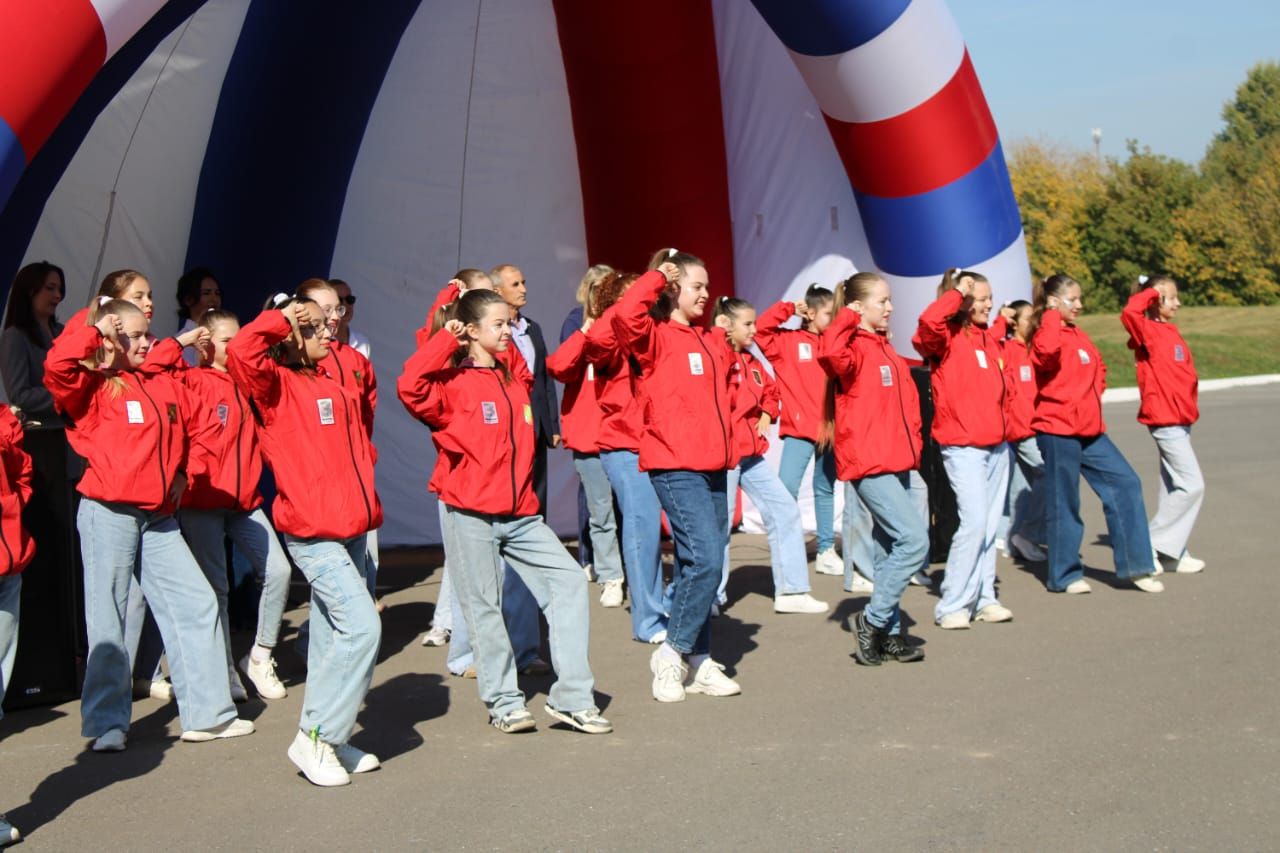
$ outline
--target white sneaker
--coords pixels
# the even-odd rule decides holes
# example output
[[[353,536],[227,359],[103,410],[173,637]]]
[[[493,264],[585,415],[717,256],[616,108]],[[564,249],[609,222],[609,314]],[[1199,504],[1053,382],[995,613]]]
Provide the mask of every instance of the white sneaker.
[[[96,752],[120,752],[125,750],[127,738],[126,734],[123,730],[113,729],[95,739],[92,745],[92,750]]]
[[[347,743],[332,747],[334,754],[344,770],[349,774],[358,774],[378,770],[381,766],[380,761],[376,755],[361,750]]]
[[[966,609],[949,613],[943,616],[937,623],[938,627],[944,630],[962,630],[970,628],[970,616]]]
[[[439,647],[445,645],[449,642],[451,635],[451,631],[446,628],[431,627],[424,635],[422,641],[423,646]]]
[[[1152,552],[1153,566],[1154,570],[1153,574],[1157,576],[1164,573],[1164,562],[1159,552],[1153,547]]]
[[[1133,579],[1133,583],[1139,590],[1150,593],[1159,593],[1164,591],[1163,583],[1153,576],[1146,576]]]
[[[666,629],[664,629],[657,632],[646,641],[649,644],[660,645],[666,641],[668,635]]]
[[[595,582],[597,577],[592,564],[583,565],[582,568],[588,583]]]
[[[923,570],[920,570],[912,575],[909,582],[912,585],[928,588],[932,586],[933,582]]]
[[[273,657],[269,657],[262,661],[255,661],[250,653],[245,655],[239,662],[239,667],[254,685],[260,697],[267,699],[278,699],[286,697],[288,692],[276,674],[276,665]]]
[[[1008,608],[998,603],[994,603],[981,608],[974,617],[972,621],[979,622],[996,623],[1012,621],[1013,617],[1012,611]]]
[[[670,703],[684,701],[686,693],[684,682],[688,672],[688,665],[683,661],[675,662],[665,657],[660,648],[655,650],[650,659],[650,670],[654,677],[652,683],[652,694],[656,701]]]
[[[1180,574],[1192,574],[1201,572],[1205,569],[1206,565],[1205,561],[1194,557],[1188,553],[1184,553],[1180,559],[1174,564],[1173,571]],[[1167,559],[1162,557],[1157,560],[1157,564],[1165,563]],[[1168,559],[1167,563],[1173,563],[1173,559]]]
[[[851,587],[845,591],[853,593],[865,593],[869,595],[874,592],[874,583],[868,579],[855,569],[852,575],[852,580]]]
[[[1090,585],[1083,578],[1070,583],[1064,590],[1065,594],[1072,595],[1086,594],[1091,593],[1092,589]]]
[[[218,739],[226,739],[244,736],[251,734],[256,730],[253,721],[237,718],[224,724],[209,729],[184,731],[180,739],[185,742],[206,742]]]
[[[329,744],[299,730],[288,750],[288,756],[310,782],[318,786],[327,787],[343,786],[350,783],[350,777],[347,771],[338,760],[334,748]]]
[[[600,597],[600,605],[607,608],[612,608],[621,607],[623,602],[623,579],[618,579],[606,581],[603,585]]]
[[[143,678],[133,680],[133,698],[149,698],[161,701],[170,701],[174,697],[172,686],[168,681],[162,678],[153,680]]]
[[[835,551],[834,547],[830,547],[816,554],[814,566],[815,573],[829,575],[844,575],[844,569],[843,558]]]
[[[1006,557],[1011,556],[1010,553],[1007,540],[1003,538],[997,538],[994,543],[998,552]]]
[[[725,697],[741,694],[741,688],[739,684],[728,677],[724,673],[724,666],[708,657],[697,667],[696,671],[687,676],[684,683],[685,692],[718,697]]]
[[[819,614],[828,612],[829,606],[826,602],[817,600],[807,593],[777,595],[775,598],[774,613],[790,613]]]
[[[1035,562],[1044,562],[1048,558],[1044,550],[1034,543],[1019,534],[1014,533],[1010,539],[1010,556],[1019,556],[1028,561]]]

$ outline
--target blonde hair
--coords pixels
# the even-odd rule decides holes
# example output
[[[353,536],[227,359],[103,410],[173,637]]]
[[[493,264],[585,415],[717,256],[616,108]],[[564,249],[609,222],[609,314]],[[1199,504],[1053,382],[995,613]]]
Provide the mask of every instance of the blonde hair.
[[[597,264],[588,268],[580,280],[575,296],[575,301],[589,313],[591,307],[591,293],[603,279],[616,272],[613,267],[603,264]]]
[[[92,305],[89,312],[89,325],[95,325],[103,317],[110,315],[121,317],[135,315],[145,318],[143,311],[130,301],[120,298],[99,297]],[[112,399],[118,397],[128,386],[120,376],[107,376],[104,383]],[[107,360],[105,342],[94,353],[93,358],[84,360],[80,363],[86,368],[95,371]],[[122,288],[128,288],[126,283]]]
[[[876,284],[886,282],[880,274],[872,272],[859,272],[838,283],[834,291],[834,310],[838,311],[846,306],[869,298]],[[817,446],[822,450],[830,448],[834,442],[835,416],[836,379],[828,375],[824,396],[823,423]]]
[[[975,284],[980,283],[990,284],[989,280],[980,273],[950,267],[944,274],[936,290],[936,294],[939,298],[947,292],[957,289],[961,280],[967,277],[971,279]],[[962,326],[967,326],[972,322],[968,309],[961,309],[948,320],[958,323]]]

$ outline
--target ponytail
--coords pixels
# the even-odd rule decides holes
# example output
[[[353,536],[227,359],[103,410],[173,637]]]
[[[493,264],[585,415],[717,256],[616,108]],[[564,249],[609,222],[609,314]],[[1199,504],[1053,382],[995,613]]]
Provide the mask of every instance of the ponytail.
[[[647,269],[651,271],[656,270],[664,263],[672,263],[679,267],[683,276],[689,266],[701,266],[705,268],[705,263],[699,258],[689,253],[672,248],[663,248],[654,253],[649,262]],[[675,307],[675,296],[669,284],[662,292],[650,313],[655,320],[667,320]]]
[[[1078,286],[1078,282],[1066,275],[1059,273],[1033,283],[1033,295],[1032,304],[1033,310],[1028,337],[1028,345],[1033,341],[1042,321],[1043,314],[1047,307],[1047,301],[1050,296],[1059,296],[1073,285]]]

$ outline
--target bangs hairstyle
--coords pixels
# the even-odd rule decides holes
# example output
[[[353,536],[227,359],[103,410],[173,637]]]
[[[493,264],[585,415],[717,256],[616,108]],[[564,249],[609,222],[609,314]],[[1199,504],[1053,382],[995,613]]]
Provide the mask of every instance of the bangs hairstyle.
[[[112,271],[106,275],[100,284],[95,297],[105,296],[114,299],[122,298],[124,294],[136,280],[144,277],[140,272],[130,269]]]
[[[505,299],[495,291],[485,290],[469,290],[453,304],[454,318],[464,325],[480,325],[491,306],[498,305],[507,306]],[[495,359],[496,367],[503,378],[503,382],[510,382],[512,377],[507,365],[500,359]],[[459,347],[453,356],[453,366],[458,366],[469,357],[468,348]]]
[[[987,278],[979,273],[950,267],[944,274],[936,290],[936,296],[940,297],[949,291],[957,289],[961,280],[968,276],[975,284],[982,283],[990,284]],[[963,326],[967,326],[972,322],[968,309],[962,308],[949,318],[949,322],[958,323]]]
[[[592,291],[599,285],[601,281],[611,274],[615,273],[614,267],[603,264],[599,264],[589,267],[583,276],[578,286],[575,296],[576,301],[585,311],[589,311]]]
[[[614,271],[607,275],[593,288],[589,305],[585,307],[591,318],[599,318],[610,307],[617,302],[626,291],[638,278],[637,274]]]
[[[291,337],[268,347],[268,356],[281,365],[295,368],[299,366],[289,361],[289,356],[296,352],[296,346],[292,345]],[[282,299],[277,298],[285,294],[277,294],[266,301],[262,310],[282,310],[292,305],[299,304],[316,304],[314,300],[307,296],[301,295],[295,295]],[[328,287],[328,282],[318,279],[310,279],[307,281],[321,281]]]
[[[4,321],[3,328],[18,327],[36,346],[44,347],[32,307],[33,298],[43,287],[45,280],[50,273],[56,273],[59,280],[59,291],[64,299],[66,292],[65,273],[61,268],[47,261],[41,261],[26,265],[18,271],[10,289]]]
[[[201,318],[190,316],[191,306],[200,299],[202,283],[206,278],[212,280],[221,289],[216,276],[209,267],[197,266],[189,270],[180,277],[177,283],[176,298],[179,306],[177,312],[180,320],[192,319],[199,322]]]
[[[686,273],[689,266],[702,266],[705,270],[706,264],[699,258],[689,253],[670,248],[659,250],[653,254],[647,267],[649,271],[657,270],[663,263],[671,262],[680,268],[682,275]],[[650,313],[657,320],[667,320],[676,306],[676,299],[669,286],[662,291]]]

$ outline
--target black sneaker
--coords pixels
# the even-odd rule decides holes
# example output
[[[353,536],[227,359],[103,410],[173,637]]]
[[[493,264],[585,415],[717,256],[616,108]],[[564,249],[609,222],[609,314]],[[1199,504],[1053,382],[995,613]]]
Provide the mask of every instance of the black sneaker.
[[[859,664],[870,666],[877,666],[881,664],[881,646],[884,636],[884,629],[876,628],[866,620],[865,610],[858,612],[853,621],[853,632],[856,643],[854,653],[856,659]]]
[[[924,660],[924,651],[917,646],[909,644],[905,634],[891,635],[884,636],[880,650],[883,657],[905,663]]]

